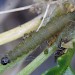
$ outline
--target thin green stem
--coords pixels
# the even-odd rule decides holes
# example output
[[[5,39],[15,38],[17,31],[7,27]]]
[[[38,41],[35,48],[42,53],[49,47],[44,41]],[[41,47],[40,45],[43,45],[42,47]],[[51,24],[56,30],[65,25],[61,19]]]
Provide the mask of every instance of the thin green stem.
[[[0,45],[2,45],[15,40],[23,36],[25,35],[23,34],[28,34],[33,31],[37,29],[41,21],[41,19],[42,15],[39,16],[32,20],[24,24],[10,30],[2,33],[0,35]]]
[[[52,47],[45,49],[48,50],[48,54],[44,54],[44,52],[43,52],[35,59],[28,65],[19,73],[17,74],[20,75],[29,75],[38,67],[45,61],[46,61],[46,59],[50,56],[51,56],[52,53],[56,50],[56,46],[55,45],[51,46]]]

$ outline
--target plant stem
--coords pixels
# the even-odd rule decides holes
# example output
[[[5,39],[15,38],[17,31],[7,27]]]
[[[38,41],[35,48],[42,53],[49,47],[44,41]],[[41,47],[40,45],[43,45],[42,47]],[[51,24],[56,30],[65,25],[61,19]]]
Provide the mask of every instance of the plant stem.
[[[20,75],[29,75],[38,67],[51,55],[56,49],[56,46],[54,45],[49,48],[45,48],[48,50],[48,54],[44,54],[44,52],[43,52],[35,59],[28,65],[19,73],[17,74]]]
[[[25,35],[23,34],[28,34],[32,31],[36,30],[38,27],[41,21],[41,19],[42,15],[41,15],[36,18],[24,24],[10,30],[0,34],[0,45],[2,45],[15,40],[23,36]]]

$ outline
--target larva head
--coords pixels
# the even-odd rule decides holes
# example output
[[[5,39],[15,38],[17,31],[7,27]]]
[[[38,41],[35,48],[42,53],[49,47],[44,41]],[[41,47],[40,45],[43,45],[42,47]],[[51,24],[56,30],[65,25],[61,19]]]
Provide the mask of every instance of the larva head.
[[[8,65],[6,64],[10,63],[10,59],[9,58],[5,56],[5,58],[4,56],[1,60],[1,64],[4,65]]]

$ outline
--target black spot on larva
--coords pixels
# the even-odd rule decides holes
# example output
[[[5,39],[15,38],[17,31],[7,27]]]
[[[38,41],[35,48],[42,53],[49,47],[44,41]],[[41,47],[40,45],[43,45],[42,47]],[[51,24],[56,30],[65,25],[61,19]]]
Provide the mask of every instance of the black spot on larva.
[[[6,64],[10,63],[10,61],[8,57],[3,57],[1,60],[1,64],[4,65],[8,65]]]
[[[65,52],[65,48],[61,48],[63,49],[59,49],[55,52],[55,56],[53,57],[55,57],[55,61],[57,61],[58,57],[62,56]]]
[[[58,57],[62,56],[65,52],[65,49],[67,48],[61,47],[61,43],[65,41],[61,39],[58,45],[58,51],[57,49],[54,55],[55,59],[56,62],[58,58]]]

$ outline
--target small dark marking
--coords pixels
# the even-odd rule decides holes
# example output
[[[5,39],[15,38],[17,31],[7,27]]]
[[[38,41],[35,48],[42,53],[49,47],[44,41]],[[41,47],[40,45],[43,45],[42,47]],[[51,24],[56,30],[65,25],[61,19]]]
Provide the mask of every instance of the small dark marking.
[[[62,47],[61,46],[62,42],[66,41],[61,39],[58,45],[58,51],[57,49],[54,55],[55,59],[55,63],[57,61],[58,57],[63,56],[61,55],[65,54],[65,52],[66,48]]]
[[[30,36],[28,34],[24,34],[23,38],[22,39],[24,40]]]
[[[48,54],[48,49],[45,49],[44,52],[44,54]]]
[[[9,58],[5,56],[5,58],[4,56],[1,60],[1,64],[3,65],[7,65],[9,62],[10,64],[10,62]]]

